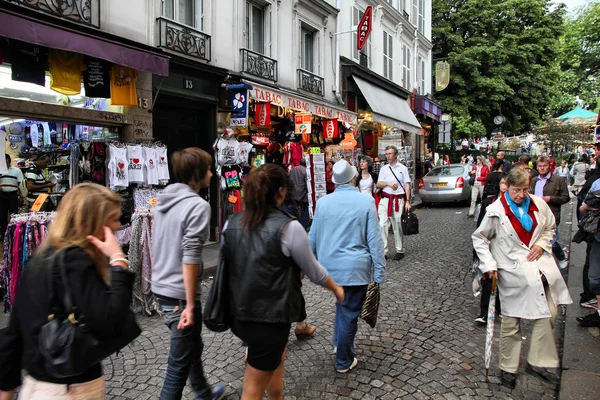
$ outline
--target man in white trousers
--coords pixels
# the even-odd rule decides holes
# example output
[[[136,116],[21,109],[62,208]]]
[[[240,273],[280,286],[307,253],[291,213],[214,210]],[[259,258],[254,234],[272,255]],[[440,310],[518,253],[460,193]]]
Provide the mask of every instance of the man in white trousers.
[[[404,208],[409,212],[411,208],[410,201],[411,189],[410,191],[411,179],[407,167],[402,164],[398,161],[398,149],[394,146],[387,146],[385,152],[388,164],[381,168],[378,179],[377,187],[383,189],[382,198],[379,204],[378,209],[379,222],[384,245],[384,251],[387,255],[388,243],[388,237],[390,222],[392,226],[395,242],[396,253],[393,259],[398,260],[404,259],[405,251],[403,244],[403,235],[401,227],[401,218]]]

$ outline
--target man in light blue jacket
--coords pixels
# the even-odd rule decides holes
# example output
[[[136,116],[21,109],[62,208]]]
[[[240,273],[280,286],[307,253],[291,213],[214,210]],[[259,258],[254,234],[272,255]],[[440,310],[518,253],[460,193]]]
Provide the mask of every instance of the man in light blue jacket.
[[[334,192],[320,199],[317,204],[314,218],[309,235],[310,244],[317,259],[327,270],[332,278],[340,285],[344,287],[345,295],[344,301],[336,305],[333,345],[336,349],[336,371],[344,374],[357,366],[354,349],[354,340],[357,330],[357,322],[363,305],[373,269],[373,281],[380,284],[385,281],[385,262],[383,244],[373,197],[362,195],[355,186],[357,174],[356,168],[341,160],[334,165],[332,182],[337,185]]]

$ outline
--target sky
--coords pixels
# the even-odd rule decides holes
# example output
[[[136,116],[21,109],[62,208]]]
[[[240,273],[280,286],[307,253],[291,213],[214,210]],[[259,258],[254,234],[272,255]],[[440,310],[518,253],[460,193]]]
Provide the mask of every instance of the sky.
[[[588,3],[592,2],[592,0],[556,0],[554,1],[558,3],[560,1],[566,4],[568,8],[569,12],[574,12],[577,7],[584,5]]]

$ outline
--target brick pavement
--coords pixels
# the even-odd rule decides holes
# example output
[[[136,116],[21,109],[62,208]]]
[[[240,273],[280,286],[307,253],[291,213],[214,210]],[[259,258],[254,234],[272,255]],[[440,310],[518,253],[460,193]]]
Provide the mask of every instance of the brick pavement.
[[[358,368],[343,376],[334,372],[334,357],[330,343],[333,325],[334,299],[327,291],[310,283],[304,286],[309,321],[318,325],[314,339],[299,341],[291,334],[286,365],[286,399],[429,399],[556,399],[555,387],[526,374],[522,367],[514,392],[500,385],[497,355],[500,323],[496,324],[495,354],[490,373],[490,383],[484,383],[483,353],[485,330],[474,325],[473,320],[478,313],[479,299],[473,298],[470,287],[471,235],[474,225],[473,220],[466,217],[467,208],[455,206],[439,206],[418,211],[421,234],[406,239],[407,255],[401,262],[388,261],[388,281],[382,287],[382,303],[377,327],[373,330],[361,321],[356,342]],[[141,316],[139,320],[144,329],[140,338],[131,346],[105,363],[109,399],[150,399],[158,397],[165,371],[168,352],[168,333],[159,318]],[[240,399],[244,369],[241,342],[229,332],[217,334],[204,330],[203,337],[205,342],[204,363],[209,382],[229,383],[227,399]],[[524,365],[528,345],[525,339],[522,355]],[[186,388],[184,399],[193,399],[190,390]],[[210,284],[208,280],[202,285],[206,294]],[[526,323],[523,333],[529,335],[530,327]]]

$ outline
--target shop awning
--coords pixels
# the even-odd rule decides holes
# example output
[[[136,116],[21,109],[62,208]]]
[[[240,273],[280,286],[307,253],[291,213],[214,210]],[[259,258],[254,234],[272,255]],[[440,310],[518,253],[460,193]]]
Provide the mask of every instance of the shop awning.
[[[250,81],[242,80],[253,87],[249,91],[250,97],[260,102],[268,102],[272,104],[284,107],[330,119],[337,119],[343,122],[353,125],[357,123],[357,114],[347,110],[322,102],[317,102],[311,99],[299,96],[294,93],[284,89],[276,89],[265,86]]]
[[[94,36],[86,33],[56,26],[3,12],[0,12],[0,35],[9,38],[60,50],[66,50],[91,56],[121,65],[163,76],[168,76],[169,66],[169,58],[157,52],[146,50],[108,39]]]
[[[373,84],[372,84],[361,78],[354,75],[352,76],[373,112],[372,120],[385,124],[413,133],[421,133],[421,126],[417,119],[411,110],[409,105],[406,100]]]

